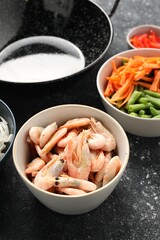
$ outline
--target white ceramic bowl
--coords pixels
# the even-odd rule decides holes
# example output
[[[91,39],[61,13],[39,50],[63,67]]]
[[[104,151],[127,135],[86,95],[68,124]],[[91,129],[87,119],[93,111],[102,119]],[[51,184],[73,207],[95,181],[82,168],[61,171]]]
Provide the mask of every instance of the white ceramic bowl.
[[[74,104],[72,105],[63,105],[49,108],[45,110],[38,113],[28,120],[21,128],[17,134],[15,140],[13,147],[13,160],[17,171],[20,177],[24,183],[27,187],[40,202],[50,209],[57,212],[64,214],[81,214],[92,210],[99,206],[111,193],[119,182],[126,167],[128,162],[129,156],[129,143],[126,135],[124,131],[117,121],[110,116],[104,112],[89,106],[79,105]],[[26,142],[26,138],[28,134],[29,129],[33,126],[44,126],[48,124],[52,121],[56,121],[58,125],[63,123],[68,120],[74,118],[78,118],[81,117],[94,117],[103,123],[112,133],[115,136],[117,144],[117,153],[120,157],[123,163],[121,168],[119,172],[114,179],[105,186],[85,195],[71,196],[62,195],[48,192],[42,190],[38,188],[31,182],[28,179],[24,173],[25,167],[29,157],[30,153]]]
[[[105,62],[101,67],[98,72],[97,77],[97,88],[104,106],[107,112],[119,122],[126,132],[139,136],[148,137],[159,137],[160,135],[160,119],[146,119],[138,117],[135,117],[123,112],[108,102],[104,96],[104,89],[106,82],[106,77],[111,75],[112,69],[111,60],[115,60],[117,66],[120,65],[121,59],[116,58],[119,56],[128,57],[132,57],[136,55],[147,56],[160,56],[160,50],[156,49],[150,49],[144,48],[142,49],[134,49],[125,51],[118,54],[112,57]]]
[[[160,36],[160,27],[155,25],[147,24],[143,25],[140,25],[135,27],[131,29],[130,30],[127,35],[127,42],[130,48],[136,48],[130,41],[131,38],[136,35],[139,35],[147,33],[151,30],[153,30],[156,34],[156,35]]]

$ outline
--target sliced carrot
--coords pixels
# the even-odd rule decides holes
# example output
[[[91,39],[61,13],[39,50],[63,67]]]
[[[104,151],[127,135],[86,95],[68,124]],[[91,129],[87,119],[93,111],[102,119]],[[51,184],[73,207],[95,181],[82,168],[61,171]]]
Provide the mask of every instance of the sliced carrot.
[[[151,84],[139,81],[133,84],[135,85],[139,85],[144,87],[148,89],[150,89],[151,85]]]
[[[126,91],[128,94],[131,84],[132,80],[131,76],[132,77],[131,75],[130,78],[128,78],[124,84],[125,85],[123,85],[115,92],[111,98],[111,101],[116,103],[117,102],[121,100],[126,100],[124,99],[128,97],[127,96]],[[123,105],[123,101],[122,104],[120,105]]]
[[[145,76],[140,79],[144,80],[146,82],[153,82],[153,78]]]
[[[127,92],[126,96],[124,100],[119,106],[119,108],[120,108],[127,103],[130,97],[131,96],[134,89],[134,85],[130,85],[130,86]]]
[[[116,63],[113,59],[112,64],[112,71],[113,69],[111,76],[107,77],[106,76],[107,84],[104,93],[105,96],[108,101],[119,108],[125,104],[126,104],[131,95],[134,90],[135,85],[136,86],[142,86],[153,91],[155,91],[160,92],[160,57],[151,57],[135,56],[131,58],[123,57],[116,57],[123,60],[124,60],[123,65],[122,65],[118,67],[117,68]],[[148,76],[154,69],[155,76],[153,77]]]
[[[155,69],[154,73],[155,71],[155,76],[152,83],[150,87],[150,90],[156,92],[159,87],[160,83],[160,70],[156,71]]]
[[[158,69],[160,66],[158,64],[154,63],[147,63],[143,65],[143,68]]]
[[[113,71],[116,72],[117,72],[117,68],[115,63],[116,62],[112,60],[111,62]]]
[[[114,89],[112,83],[109,81],[105,90],[104,95],[105,96],[110,96],[114,91]]]
[[[146,75],[146,71],[144,70],[140,71],[138,71],[134,77],[135,82],[136,81],[141,79]]]

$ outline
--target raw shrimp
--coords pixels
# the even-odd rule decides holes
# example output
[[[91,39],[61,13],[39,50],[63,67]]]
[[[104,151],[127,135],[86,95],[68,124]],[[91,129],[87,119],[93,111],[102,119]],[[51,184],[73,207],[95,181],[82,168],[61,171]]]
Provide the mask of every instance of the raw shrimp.
[[[105,175],[105,170],[108,164],[112,157],[112,156],[111,152],[105,152],[105,156],[104,163],[101,169],[97,172],[95,176],[95,180],[96,184],[101,182],[103,179],[104,173]]]
[[[74,188],[83,190],[87,192],[93,191],[98,187],[95,184],[87,180],[80,179],[71,177],[67,176],[69,177],[64,176],[66,177],[57,176],[59,177],[52,177],[51,179],[53,182],[53,186],[56,187],[60,187],[58,188],[65,187],[74,187]]]
[[[67,133],[66,136],[65,135],[62,139],[61,138],[57,144],[58,147],[62,147],[65,148],[66,147],[68,142],[70,139],[74,139],[76,136],[77,138],[78,132],[76,129],[73,129]]]
[[[90,119],[88,118],[75,118],[77,119],[73,119],[68,121],[63,125],[59,128],[67,127],[65,128],[70,129],[71,129],[80,127],[88,125],[90,123]]]
[[[92,133],[89,135],[88,142],[89,148],[93,150],[102,149],[103,147],[106,143],[106,139],[102,134],[96,133]]]
[[[85,130],[84,130],[78,135],[78,139],[77,152],[75,152],[74,146],[74,142],[71,138],[68,143],[67,146],[64,151],[65,157],[65,158],[67,161],[67,163],[69,175],[76,178],[88,180],[88,175],[89,177],[91,163],[90,154],[89,148],[87,142],[87,138]],[[76,165],[74,164],[74,160],[76,161]]]
[[[41,133],[39,141],[40,148],[41,147],[42,149],[49,140],[55,132],[57,129],[58,128],[56,122],[52,122],[54,123],[50,124],[46,127],[45,127]]]
[[[41,159],[42,159],[47,163],[48,162],[52,159],[53,155],[51,152],[46,153],[48,154],[43,154],[42,150],[39,145],[35,145],[35,150],[36,148],[37,153]]]
[[[53,159],[44,166],[37,174],[34,180],[34,184],[38,187],[44,190],[48,190],[50,188],[54,185],[54,181],[53,177],[58,176],[59,176],[62,171],[64,166],[66,163],[66,161],[65,160],[61,158],[61,156],[54,155]]]
[[[103,149],[101,150],[108,151],[108,152],[114,150],[116,147],[116,142],[114,136],[101,124],[102,123],[97,121],[93,118],[91,118],[91,122],[90,123],[93,130],[93,131],[102,135],[105,137],[106,141],[105,145],[101,148]]]
[[[32,174],[32,172],[38,171],[44,167],[45,165],[44,159],[43,161],[42,159],[38,157],[34,159],[29,163],[27,164],[27,168],[25,169],[25,173],[28,174]]]
[[[44,128],[35,126],[33,127],[31,127],[29,131],[29,135],[31,139],[34,143],[35,144],[39,144],[39,142],[40,136]]]
[[[115,156],[113,157],[112,157],[110,161],[108,163],[105,169],[105,172],[103,178],[103,186],[105,185],[113,179],[119,171],[121,167],[121,161],[119,157],[120,156]]]
[[[63,127],[65,128],[59,129],[57,130],[48,142],[44,147],[43,149],[42,147],[42,155],[45,155],[52,150],[52,149],[57,143],[67,132],[67,128]]]
[[[92,151],[91,154],[91,172],[97,172],[103,167],[105,159],[104,153],[101,149],[100,151]]]

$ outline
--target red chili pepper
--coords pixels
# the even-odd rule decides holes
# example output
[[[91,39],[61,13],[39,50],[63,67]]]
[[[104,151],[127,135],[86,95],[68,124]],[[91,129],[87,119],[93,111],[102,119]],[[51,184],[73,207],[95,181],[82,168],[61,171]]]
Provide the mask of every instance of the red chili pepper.
[[[145,39],[144,37],[143,41],[142,39],[144,47],[146,48],[150,48],[151,46],[151,44],[149,43],[151,43],[149,39],[148,38],[147,36]]]
[[[151,30],[147,33],[145,33],[140,35],[136,35],[131,38],[130,41],[136,48],[160,48],[160,36],[159,36],[152,30]]]
[[[152,48],[160,48],[160,43],[158,43],[150,42],[151,49]]]
[[[139,39],[138,37],[140,36],[134,36],[131,40],[130,38],[131,43],[136,47],[139,48],[143,48],[143,44],[142,43]]]

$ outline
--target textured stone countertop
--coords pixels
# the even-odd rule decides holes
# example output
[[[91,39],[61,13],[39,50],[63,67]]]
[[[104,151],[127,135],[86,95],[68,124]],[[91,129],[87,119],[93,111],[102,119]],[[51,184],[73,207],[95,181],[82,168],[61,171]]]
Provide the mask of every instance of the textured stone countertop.
[[[160,240],[160,138],[148,138],[138,137],[127,133],[130,144],[130,159],[126,170],[119,184],[109,197],[96,209],[85,214],[74,216],[68,216],[56,213],[48,209],[39,202],[24,186],[14,168],[11,155],[9,160],[0,166],[0,240],[38,240],[45,239],[50,240],[54,239],[59,240],[140,240]],[[47,105],[43,103],[44,99],[38,98],[38,103],[35,104],[36,96],[30,99],[29,91],[26,87],[26,99],[20,103],[17,99],[14,92],[16,87],[10,89],[0,83],[1,94],[1,98],[7,102],[16,115],[18,128],[29,117],[36,112],[47,106],[56,105],[63,103],[74,103],[87,104],[104,110],[95,86],[91,86],[89,79],[96,77],[99,66],[90,70],[90,77],[87,82],[83,80],[79,83],[75,84],[68,89],[63,90],[63,95],[60,94],[61,88],[57,88],[52,97],[51,103],[49,96],[45,98]],[[114,36],[113,41],[105,57],[106,59],[117,53],[128,49],[126,38],[126,34],[131,28],[140,24],[153,24],[160,25],[160,19],[159,15],[160,7],[160,0],[129,0],[121,0],[115,12],[111,18],[114,30]],[[112,8],[114,0],[93,0],[98,4],[109,14]],[[90,89],[88,97],[86,94],[86,89]],[[4,23],[0,21],[0,26]],[[22,107],[24,112],[22,114]]]

